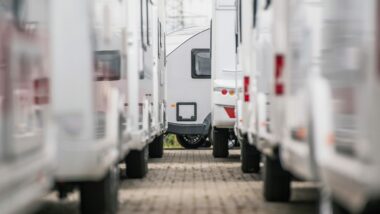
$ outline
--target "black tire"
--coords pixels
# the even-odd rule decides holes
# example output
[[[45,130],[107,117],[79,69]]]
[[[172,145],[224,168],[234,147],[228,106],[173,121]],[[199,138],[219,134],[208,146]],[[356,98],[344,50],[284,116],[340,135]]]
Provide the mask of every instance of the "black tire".
[[[264,183],[263,181],[264,187],[263,193],[266,201],[277,202],[286,202],[290,200],[291,190],[291,178],[290,174],[283,169],[279,160],[267,156],[265,157]]]
[[[331,202],[332,214],[349,214],[350,212],[346,210],[343,206],[336,201],[337,200],[332,199]],[[379,213],[377,212],[369,212],[369,214],[372,213]],[[367,212],[363,212],[363,214],[365,213]]]
[[[144,178],[148,171],[148,158],[149,154],[147,145],[141,151],[135,150],[130,151],[125,160],[126,168],[126,174],[127,178]]]
[[[213,142],[213,156],[216,158],[224,158],[228,157],[229,154],[228,145],[229,130],[228,129],[224,129],[212,128],[212,132],[213,138],[212,136]]]
[[[241,155],[241,168],[243,173],[258,173],[260,170],[261,153],[257,150],[256,146],[252,145],[249,144],[247,138],[245,137],[240,141]]]
[[[163,157],[164,139],[164,135],[159,135],[161,136],[156,137],[153,142],[149,144],[149,157],[152,158],[161,158]]]
[[[118,198],[119,178],[119,174],[118,167],[114,165],[102,180],[98,181],[84,182],[80,184],[80,193],[81,201],[80,206],[82,214],[116,214],[118,210]]]
[[[210,148],[212,145],[210,141],[211,140],[205,140],[202,146],[202,147],[206,148]]]
[[[205,140],[205,137],[201,135],[176,135],[178,141],[181,146],[187,149],[196,149],[203,145]]]

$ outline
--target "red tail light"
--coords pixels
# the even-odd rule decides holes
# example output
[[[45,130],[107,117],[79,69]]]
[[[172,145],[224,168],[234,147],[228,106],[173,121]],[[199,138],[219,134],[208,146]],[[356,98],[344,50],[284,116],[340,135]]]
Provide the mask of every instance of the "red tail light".
[[[228,93],[227,89],[222,89],[221,91],[222,95],[226,95]]]
[[[285,64],[285,59],[283,55],[276,55],[275,60],[275,93],[278,97],[279,96],[283,95],[284,91],[283,74],[283,72]]]
[[[250,82],[250,77],[248,76],[244,76],[244,100],[245,102],[249,102],[250,100],[249,88]]]
[[[35,104],[40,105],[46,104],[49,103],[49,81],[47,77],[42,77],[44,78],[35,79],[34,82],[34,100]]]
[[[224,108],[226,112],[230,119],[231,118],[236,118],[235,111],[235,107],[224,107]]]

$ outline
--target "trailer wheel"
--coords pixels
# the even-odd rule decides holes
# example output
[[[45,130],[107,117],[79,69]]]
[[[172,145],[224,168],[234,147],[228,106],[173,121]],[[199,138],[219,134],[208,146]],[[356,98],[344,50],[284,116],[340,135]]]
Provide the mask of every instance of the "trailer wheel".
[[[256,146],[252,145],[249,144],[247,139],[246,137],[241,140],[240,144],[241,152],[241,168],[243,173],[258,173],[260,170],[261,153],[257,150]]]
[[[286,202],[290,200],[291,190],[291,179],[290,174],[283,169],[280,162],[277,158],[275,159],[265,155],[264,174],[264,183],[263,181],[264,187],[263,193],[266,201],[277,202]]]
[[[177,135],[177,139],[180,145],[185,148],[188,149],[196,149],[203,145],[205,140],[204,136],[200,135]]]
[[[105,176],[102,180],[98,181],[82,182],[80,186],[80,192],[81,204],[80,202],[81,213],[86,214],[116,214],[118,209],[118,199],[119,177],[119,172],[117,166],[113,166]]]
[[[220,129],[212,127],[212,132],[213,138],[212,136],[213,142],[213,156],[216,158],[224,158],[228,157],[229,153],[228,149],[229,131],[228,129]]]
[[[149,157],[152,158],[162,158],[163,154],[163,148],[164,136],[163,134],[161,135],[156,137],[153,142],[149,144]]]
[[[206,139],[203,144],[202,147],[209,148],[212,146],[212,145],[209,139]]]
[[[126,169],[126,176],[129,178],[144,178],[148,171],[148,157],[149,155],[148,146],[145,146],[141,151],[135,150],[130,151],[130,152],[125,159]]]

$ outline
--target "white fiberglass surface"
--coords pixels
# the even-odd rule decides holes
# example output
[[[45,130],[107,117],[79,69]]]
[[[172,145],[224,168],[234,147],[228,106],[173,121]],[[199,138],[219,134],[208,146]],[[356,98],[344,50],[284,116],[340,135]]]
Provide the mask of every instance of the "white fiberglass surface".
[[[185,32],[178,32],[172,35],[168,34],[168,44],[172,41],[178,45],[167,57],[167,85],[168,91],[166,92],[167,96],[167,117],[169,123],[201,124],[203,121],[211,111],[211,81],[209,78],[199,79],[192,77],[192,50],[198,50],[196,49],[204,50],[209,48],[210,36],[210,31],[199,29],[197,34],[190,36]],[[196,121],[177,121],[176,112],[176,106],[178,102],[187,102],[196,103],[197,109]],[[178,42],[185,38],[189,38],[184,42]],[[176,35],[186,35],[184,37]],[[182,37],[182,39],[178,38]]]

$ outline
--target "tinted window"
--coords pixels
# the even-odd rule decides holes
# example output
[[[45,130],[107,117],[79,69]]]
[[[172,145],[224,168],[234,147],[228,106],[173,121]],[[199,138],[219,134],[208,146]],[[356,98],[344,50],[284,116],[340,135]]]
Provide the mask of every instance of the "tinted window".
[[[119,51],[96,51],[95,56],[95,72],[96,78],[98,81],[105,80],[119,80],[121,75],[121,59]]]
[[[192,61],[192,78],[210,78],[211,76],[211,61],[210,50],[208,49],[193,49],[191,53]]]

